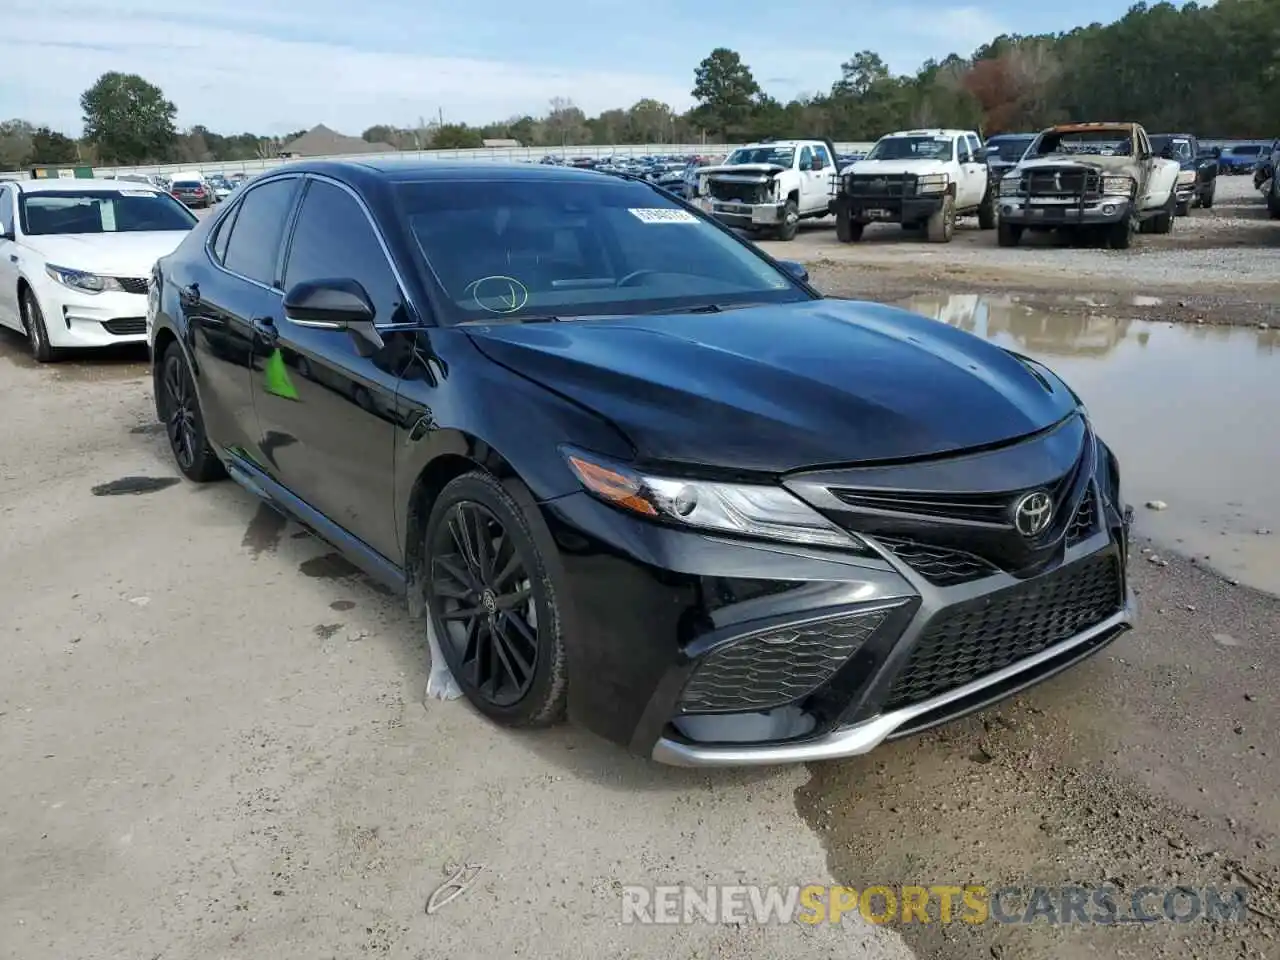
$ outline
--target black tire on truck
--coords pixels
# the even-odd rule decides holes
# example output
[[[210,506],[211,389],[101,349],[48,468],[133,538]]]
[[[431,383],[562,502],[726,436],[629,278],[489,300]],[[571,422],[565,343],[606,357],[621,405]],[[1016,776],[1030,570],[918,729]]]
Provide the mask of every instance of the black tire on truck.
[[[840,204],[836,212],[836,229],[838,241],[844,243],[858,242],[861,238],[863,231],[863,224],[853,221],[848,205]]]
[[[790,241],[794,239],[798,231],[799,217],[797,200],[789,197],[784,206],[783,219],[776,229],[776,238],[781,241]]]
[[[929,243],[947,243],[951,241],[954,234],[956,214],[955,199],[953,195],[949,194],[944,197],[941,205],[938,210],[929,217],[926,226],[926,238]]]
[[[1133,221],[1131,217],[1126,217],[1122,220],[1108,227],[1106,237],[1108,247],[1117,250],[1124,250],[1130,248],[1135,230]]]
[[[987,230],[993,229],[997,226],[996,203],[996,185],[989,181],[982,201],[978,209],[977,215],[980,229]]]
[[[997,238],[998,246],[1003,247],[1016,247],[1020,243],[1023,228],[1018,225],[1000,222],[997,229]]]

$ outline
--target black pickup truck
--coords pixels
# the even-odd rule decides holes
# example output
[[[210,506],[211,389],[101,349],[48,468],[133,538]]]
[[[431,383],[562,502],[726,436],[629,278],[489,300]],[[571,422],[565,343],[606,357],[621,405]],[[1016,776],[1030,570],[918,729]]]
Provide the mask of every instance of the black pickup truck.
[[[1217,160],[1210,151],[1202,149],[1195,136],[1183,133],[1149,135],[1153,150],[1160,156],[1178,161],[1182,169],[1176,188],[1177,200],[1175,212],[1179,216],[1187,216],[1192,205],[1210,209],[1214,202],[1219,165]]]

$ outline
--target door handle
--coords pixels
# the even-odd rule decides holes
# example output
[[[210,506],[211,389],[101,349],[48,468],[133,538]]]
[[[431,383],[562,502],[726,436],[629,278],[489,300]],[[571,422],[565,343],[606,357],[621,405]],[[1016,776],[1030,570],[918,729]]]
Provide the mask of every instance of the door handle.
[[[15,254],[10,254],[9,257],[10,262],[14,263],[18,263],[19,257]]]
[[[279,340],[279,331],[271,317],[258,317],[253,322],[253,327],[258,337],[268,345],[273,345]]]

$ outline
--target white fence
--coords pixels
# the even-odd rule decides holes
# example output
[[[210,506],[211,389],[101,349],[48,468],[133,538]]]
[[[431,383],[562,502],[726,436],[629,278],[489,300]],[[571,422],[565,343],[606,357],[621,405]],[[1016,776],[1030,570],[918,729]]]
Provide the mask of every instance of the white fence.
[[[556,148],[541,147],[450,150],[399,151],[389,153],[369,153],[328,157],[322,159],[335,159],[415,161],[478,161],[501,162],[536,161],[546,156],[561,156],[569,159],[582,157],[595,158],[664,155],[714,155],[726,153],[736,146],[723,144],[648,144],[643,145],[571,146]],[[225,174],[242,173],[253,175],[289,162],[284,159],[267,159],[150,165],[133,167],[98,166],[94,168],[96,176],[107,177],[129,174],[167,174],[198,169],[207,174]],[[845,153],[869,150],[872,143],[835,143],[838,152]],[[0,172],[0,177],[25,177],[30,175],[24,170],[5,174]]]

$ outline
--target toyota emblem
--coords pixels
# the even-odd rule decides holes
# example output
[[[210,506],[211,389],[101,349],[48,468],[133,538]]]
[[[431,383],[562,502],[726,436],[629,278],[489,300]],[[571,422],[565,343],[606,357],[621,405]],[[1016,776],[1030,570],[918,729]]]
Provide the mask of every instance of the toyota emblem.
[[[1016,502],[1013,512],[1014,526],[1018,533],[1027,538],[1038,536],[1049,527],[1053,516],[1053,503],[1048,494],[1040,490],[1025,495]]]

